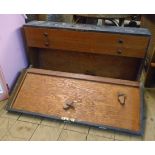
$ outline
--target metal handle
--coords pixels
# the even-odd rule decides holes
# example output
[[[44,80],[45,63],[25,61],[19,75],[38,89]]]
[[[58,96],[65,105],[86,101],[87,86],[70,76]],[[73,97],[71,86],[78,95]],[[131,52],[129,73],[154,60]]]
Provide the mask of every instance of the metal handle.
[[[45,43],[45,46],[49,46],[49,42],[47,40]]]
[[[126,94],[122,93],[118,93],[118,100],[121,105],[125,105],[126,100],[127,98]]]
[[[118,49],[117,52],[117,54],[122,54],[122,50],[120,49]]]
[[[45,42],[44,44],[45,46],[49,46],[48,35],[48,33],[46,32],[43,33]]]
[[[45,32],[42,34],[46,37],[49,35],[47,34],[49,33]]]

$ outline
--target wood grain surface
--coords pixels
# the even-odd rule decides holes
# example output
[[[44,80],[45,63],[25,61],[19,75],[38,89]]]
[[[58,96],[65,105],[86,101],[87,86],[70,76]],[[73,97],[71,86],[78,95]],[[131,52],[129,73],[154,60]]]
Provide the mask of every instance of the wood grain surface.
[[[135,131],[140,131],[140,93],[139,87],[126,86],[124,85],[107,83],[87,80],[88,79],[78,79],[66,77],[44,74],[42,72],[38,73],[32,71],[27,73],[26,77],[14,102],[12,106],[14,109],[21,110],[49,115],[49,116],[66,117],[71,119],[104,125]],[[126,95],[126,100],[125,105],[121,105],[118,100],[118,94],[122,93]],[[64,111],[63,106],[68,101],[74,101],[74,107]]]
[[[97,76],[107,77],[120,79],[136,81],[138,76],[139,69],[142,62],[141,59],[137,58],[133,58],[116,56],[105,55],[86,53],[79,53],[67,51],[55,50],[43,49],[39,49],[37,53],[38,53],[38,59],[39,65],[36,67],[38,68],[50,70],[60,71],[64,72],[79,73]]]
[[[28,68],[26,71],[29,73],[40,74],[52,76],[62,77],[76,79],[84,80],[89,81],[99,82],[108,83],[122,85],[137,87],[139,87],[139,82],[137,81],[124,80],[120,79],[109,78],[97,76],[94,76],[82,74],[69,73],[67,72],[55,71],[40,69],[32,68]]]

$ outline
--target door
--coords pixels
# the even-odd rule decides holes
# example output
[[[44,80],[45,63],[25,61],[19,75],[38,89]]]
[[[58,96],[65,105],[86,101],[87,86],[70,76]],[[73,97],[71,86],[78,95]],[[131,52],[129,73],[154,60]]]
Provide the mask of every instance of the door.
[[[142,127],[141,119],[142,117],[142,94],[139,82],[123,80],[108,78],[93,76],[61,72],[38,69],[31,68],[26,70],[20,77],[19,81],[16,86],[9,100],[9,105],[8,110],[31,114],[46,117],[88,125],[106,129],[112,129],[139,134],[141,133]]]

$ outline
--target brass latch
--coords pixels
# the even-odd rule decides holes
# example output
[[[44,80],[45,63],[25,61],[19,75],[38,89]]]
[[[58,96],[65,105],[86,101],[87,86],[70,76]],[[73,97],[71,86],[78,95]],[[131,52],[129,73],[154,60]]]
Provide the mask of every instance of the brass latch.
[[[74,101],[70,100],[68,100],[64,103],[63,108],[65,110],[67,110],[72,108],[72,109],[76,108],[74,106]]]

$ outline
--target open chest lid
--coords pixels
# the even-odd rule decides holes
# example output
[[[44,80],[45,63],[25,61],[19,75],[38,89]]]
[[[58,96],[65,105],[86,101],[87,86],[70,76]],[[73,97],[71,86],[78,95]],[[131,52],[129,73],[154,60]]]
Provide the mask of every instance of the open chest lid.
[[[35,115],[66,121],[92,126],[105,129],[113,129],[131,133],[136,134],[142,134],[143,129],[142,126],[142,119],[143,89],[139,82],[135,81],[131,81],[94,76],[61,72],[56,71],[52,71],[40,69],[29,68],[22,73],[15,87],[8,102],[8,110],[18,112]]]

